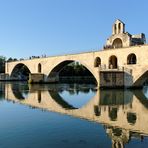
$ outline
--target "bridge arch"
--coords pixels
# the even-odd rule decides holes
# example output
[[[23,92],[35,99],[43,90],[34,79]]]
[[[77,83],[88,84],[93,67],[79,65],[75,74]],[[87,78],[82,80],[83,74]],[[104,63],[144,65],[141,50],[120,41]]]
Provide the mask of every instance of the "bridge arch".
[[[96,85],[97,83],[97,78],[93,73],[88,67],[89,66],[85,66],[87,65],[75,60],[67,60],[59,62],[56,66],[55,64],[55,66],[49,73],[47,76],[47,82],[49,78],[50,79],[54,77],[57,78],[55,77],[59,76],[59,74],[65,66],[69,65],[70,63],[77,62],[79,63],[86,68],[89,72],[94,78],[95,80]]]
[[[109,69],[116,69],[118,66],[118,60],[116,56],[115,55],[111,55],[113,56],[110,56],[109,61]]]
[[[28,67],[24,64],[22,63],[20,63],[16,65],[15,66],[12,71],[10,75],[10,76],[12,79],[21,80],[28,80],[29,78],[29,73],[31,73],[31,72]]]
[[[113,42],[112,46],[114,47],[112,48],[122,48],[123,46],[122,40],[120,38],[116,38]]]
[[[134,86],[143,87],[145,82],[146,84],[148,81],[148,71],[147,69],[144,73],[143,71],[143,74],[140,74],[142,75],[137,78],[139,79],[136,79],[133,85]]]
[[[96,57],[94,63],[94,67],[98,67],[101,66],[101,58],[100,57]]]
[[[137,58],[135,54],[133,53],[132,53],[128,55],[127,60],[127,64],[136,64],[137,62]]]

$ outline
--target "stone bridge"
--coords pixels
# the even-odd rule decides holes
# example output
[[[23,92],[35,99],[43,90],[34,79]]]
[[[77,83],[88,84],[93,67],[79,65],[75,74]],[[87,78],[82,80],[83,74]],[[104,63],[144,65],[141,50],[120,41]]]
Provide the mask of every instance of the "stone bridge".
[[[5,70],[8,80],[14,79],[13,75],[14,75],[16,69],[20,70],[18,69],[25,65],[31,75],[30,80],[36,82],[40,80],[44,82],[54,82],[58,81],[58,76],[63,67],[72,62],[76,61],[80,63],[88,69],[92,74],[96,80],[99,87],[141,87],[146,80],[148,75],[148,57],[147,59],[148,51],[148,46],[146,43],[145,35],[142,33],[138,35],[132,35],[125,31],[125,24],[119,20],[116,20],[114,24],[112,29],[113,31],[111,37],[107,39],[106,46],[105,44],[104,49],[99,51],[76,54],[57,56],[50,57],[44,58],[38,58],[34,59],[11,62],[6,63]]]
[[[94,68],[94,62],[93,64],[94,58],[94,53],[84,53],[80,54],[70,55],[59,56],[43,58],[39,58],[28,60],[24,60],[20,61],[12,62],[6,64],[6,73],[10,76],[12,75],[15,68],[20,66],[25,65],[29,70],[31,74],[35,73],[43,74],[44,76],[44,81],[46,82],[50,81],[49,82],[56,80],[55,78],[59,75],[58,74],[63,67],[71,63],[76,61],[81,63],[83,65],[93,74],[97,81],[98,79],[98,68]]]
[[[44,82],[48,82],[55,81],[58,76],[58,74],[63,67],[68,64],[74,61],[78,61],[79,62],[87,68],[93,75],[98,83],[98,86],[112,86],[113,81],[111,78],[111,74],[118,74],[120,75],[114,77],[116,77],[116,83],[118,82],[117,86],[124,86],[128,87],[137,86],[142,86],[146,79],[147,79],[148,73],[148,57],[147,59],[148,51],[148,45],[141,45],[137,46],[129,47],[115,49],[105,50],[93,52],[84,53],[72,55],[55,56],[55,57],[40,58],[28,60],[26,60],[11,62],[6,63],[6,74],[7,74],[11,77],[15,68],[24,65],[29,69],[30,73],[35,74],[43,74],[44,76]],[[109,79],[108,82],[105,78],[105,75]],[[112,68],[110,65],[112,61]],[[123,72],[123,75],[120,74]],[[104,75],[101,74],[103,73]]]
[[[52,90],[47,90],[50,88],[45,88],[41,90],[40,86],[32,85],[29,89],[28,95],[24,98],[21,87],[14,87],[13,84],[5,84],[5,99],[28,106],[32,108],[38,108],[42,110],[46,110],[55,112],[72,116],[79,118],[81,118],[99,123],[103,124],[106,130],[107,134],[113,139],[114,143],[119,143],[117,142],[125,143],[129,141],[131,136],[133,136],[132,133],[138,133],[140,137],[148,135],[148,120],[147,116],[148,112],[148,102],[146,98],[141,91],[134,91],[134,93],[128,90],[126,91],[121,90],[119,91],[107,90],[97,91],[95,96],[87,103],[80,108],[77,108],[66,102],[56,91]],[[119,128],[121,133],[118,138],[115,132],[116,128],[119,133]]]

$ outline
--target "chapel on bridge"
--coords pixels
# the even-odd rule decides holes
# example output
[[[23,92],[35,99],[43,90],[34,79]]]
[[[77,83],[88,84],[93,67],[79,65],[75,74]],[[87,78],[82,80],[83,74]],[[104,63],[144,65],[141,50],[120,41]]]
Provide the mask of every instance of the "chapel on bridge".
[[[130,47],[128,46],[142,45],[146,43],[146,41],[145,34],[143,33],[138,34],[134,35],[129,34],[131,33],[125,32],[125,25],[121,20],[117,19],[113,25],[112,28],[112,35],[107,39],[106,44],[104,47],[104,49],[115,48]]]

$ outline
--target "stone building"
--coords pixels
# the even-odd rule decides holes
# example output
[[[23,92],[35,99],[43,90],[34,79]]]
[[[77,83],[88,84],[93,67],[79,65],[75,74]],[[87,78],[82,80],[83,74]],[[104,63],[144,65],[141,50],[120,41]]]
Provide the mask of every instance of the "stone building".
[[[130,47],[128,46],[142,45],[146,43],[146,41],[145,34],[143,33],[138,34],[134,35],[129,34],[131,33],[125,32],[125,25],[122,21],[121,22],[118,18],[113,25],[112,28],[112,35],[107,39],[106,44],[104,47],[104,49],[115,48]]]

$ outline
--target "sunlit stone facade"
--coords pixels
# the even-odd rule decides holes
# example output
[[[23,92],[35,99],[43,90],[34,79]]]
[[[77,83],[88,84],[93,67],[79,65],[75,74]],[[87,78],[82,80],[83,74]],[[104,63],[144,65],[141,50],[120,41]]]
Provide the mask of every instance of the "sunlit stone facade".
[[[145,35],[146,34],[142,33],[135,35],[131,35],[130,33],[126,32],[125,31],[125,25],[122,21],[121,22],[118,18],[113,25],[112,28],[112,35],[108,38],[105,47],[104,45],[104,49],[115,48],[130,47],[128,46],[142,45],[146,43]]]

